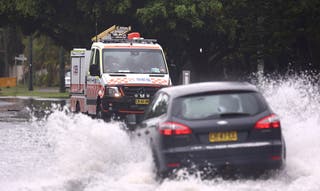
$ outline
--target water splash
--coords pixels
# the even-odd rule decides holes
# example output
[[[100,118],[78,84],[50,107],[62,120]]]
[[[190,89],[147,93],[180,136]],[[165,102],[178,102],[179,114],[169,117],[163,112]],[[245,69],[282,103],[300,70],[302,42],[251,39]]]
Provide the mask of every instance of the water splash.
[[[312,116],[319,119],[318,109],[320,102],[319,96],[320,94],[320,74],[316,74],[308,72],[303,72],[299,74],[293,74],[289,76],[277,76],[273,75],[265,77],[255,82],[259,82],[255,85],[257,85],[265,96],[273,109],[281,116],[285,116],[284,119],[297,120],[297,121],[306,120]]]
[[[190,175],[177,180],[166,179],[160,183],[155,180],[151,155],[148,147],[144,142],[133,139],[122,128],[123,124],[116,122],[106,123],[100,120],[93,119],[86,115],[69,113],[66,109],[53,108],[45,118],[36,118],[15,128],[0,131],[2,137],[6,137],[0,142],[2,150],[0,158],[5,160],[6,166],[0,165],[0,173],[6,170],[12,170],[7,173],[3,173],[7,178],[0,177],[0,190],[54,190],[65,190],[69,191],[78,190],[94,191],[107,190],[155,190],[159,191],[182,190],[186,191],[219,190],[261,191],[268,190],[276,190],[293,191],[302,190],[313,191],[320,190],[320,184],[318,180],[320,176],[320,141],[319,137],[320,131],[320,116],[319,75],[302,73],[288,76],[270,76],[252,80],[259,88],[266,98],[274,112],[280,116],[287,147],[287,162],[285,170],[273,174],[270,178],[254,180],[250,179],[226,180],[219,178],[211,180],[201,180],[198,176]],[[13,172],[16,167],[20,172]]]
[[[19,154],[27,155],[34,154],[34,159],[41,160],[45,163],[35,163],[32,161],[19,161],[21,165],[26,167],[26,171],[32,170],[26,166],[32,165],[36,173],[23,172],[23,175],[17,172],[7,175],[7,180],[0,184],[7,189],[12,190],[18,185],[19,190],[43,190],[47,189],[56,190],[68,190],[77,188],[77,190],[100,187],[106,183],[115,188],[123,186],[123,184],[146,184],[146,188],[149,184],[154,185],[154,176],[152,172],[153,164],[149,148],[145,145],[143,141],[132,139],[128,133],[122,127],[124,126],[119,122],[104,123],[104,121],[93,119],[86,115],[68,113],[66,109],[57,108],[48,110],[49,115],[41,119],[34,117],[29,123],[27,128],[20,128],[24,131],[32,130],[22,143],[27,145],[32,152],[14,153],[12,157],[17,158]],[[17,138],[15,138],[14,147],[18,147],[19,141]],[[18,173],[21,179],[15,179],[13,176]],[[37,142],[36,146],[27,142]],[[32,179],[33,184],[29,182]],[[118,185],[112,185],[118,182]]]

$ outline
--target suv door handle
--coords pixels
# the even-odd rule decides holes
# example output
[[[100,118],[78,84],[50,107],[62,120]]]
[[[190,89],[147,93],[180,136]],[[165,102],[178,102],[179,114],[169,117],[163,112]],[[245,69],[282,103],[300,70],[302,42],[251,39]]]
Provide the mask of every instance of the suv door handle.
[[[147,135],[151,132],[148,130],[146,130],[145,133]]]

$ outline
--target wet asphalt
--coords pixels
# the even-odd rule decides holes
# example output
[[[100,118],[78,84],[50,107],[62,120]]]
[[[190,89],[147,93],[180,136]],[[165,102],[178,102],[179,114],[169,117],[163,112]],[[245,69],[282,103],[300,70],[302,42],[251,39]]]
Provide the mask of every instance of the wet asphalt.
[[[32,116],[33,117],[41,118],[48,114],[50,111],[52,107],[62,107],[66,105],[68,101],[67,99],[44,99],[40,98],[20,97],[0,97],[0,122],[12,122],[12,123],[30,120]]]

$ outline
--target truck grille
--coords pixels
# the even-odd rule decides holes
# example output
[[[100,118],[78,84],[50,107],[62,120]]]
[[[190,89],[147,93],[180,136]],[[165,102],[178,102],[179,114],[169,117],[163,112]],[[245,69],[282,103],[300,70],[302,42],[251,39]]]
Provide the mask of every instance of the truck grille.
[[[154,94],[162,87],[157,87],[143,86],[123,86],[122,89],[125,95],[125,96],[134,97],[136,93],[137,94],[142,94],[140,93],[149,94],[151,98],[152,96],[153,98]]]

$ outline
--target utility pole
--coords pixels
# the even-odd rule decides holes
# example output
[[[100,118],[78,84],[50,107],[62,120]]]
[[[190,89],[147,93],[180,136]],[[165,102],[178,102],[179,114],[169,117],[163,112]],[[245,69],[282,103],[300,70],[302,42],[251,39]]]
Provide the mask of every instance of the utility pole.
[[[260,43],[257,46],[257,70],[258,78],[259,82],[261,82],[263,78],[264,72],[264,65],[265,65],[263,57],[264,57],[264,46],[263,42],[264,30],[263,22],[264,24],[264,18],[262,16],[258,16],[257,19],[257,26],[258,38]]]
[[[33,91],[33,76],[32,61],[32,48],[33,50],[32,43],[33,43],[32,40],[33,42],[32,33],[29,37],[29,91]]]
[[[62,46],[60,46],[59,55],[59,66],[60,76],[59,74],[60,78],[60,92],[62,92],[62,93],[66,91],[65,88],[65,70],[64,55],[64,50]]]

